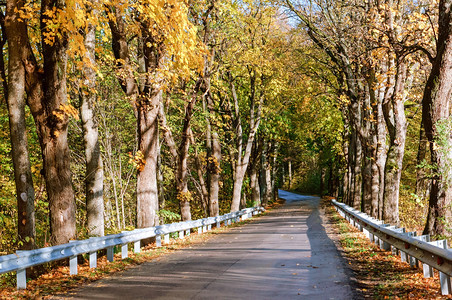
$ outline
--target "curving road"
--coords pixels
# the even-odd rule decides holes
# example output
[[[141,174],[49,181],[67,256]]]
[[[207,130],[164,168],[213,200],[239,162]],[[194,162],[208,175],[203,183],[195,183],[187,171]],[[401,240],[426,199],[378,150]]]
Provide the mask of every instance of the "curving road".
[[[286,204],[253,222],[214,237],[204,244],[184,249],[156,260],[118,274],[83,287],[66,296],[73,299],[352,299],[356,297],[351,287],[347,269],[334,244],[324,230],[318,197],[299,195],[280,190],[278,196],[286,200]]]

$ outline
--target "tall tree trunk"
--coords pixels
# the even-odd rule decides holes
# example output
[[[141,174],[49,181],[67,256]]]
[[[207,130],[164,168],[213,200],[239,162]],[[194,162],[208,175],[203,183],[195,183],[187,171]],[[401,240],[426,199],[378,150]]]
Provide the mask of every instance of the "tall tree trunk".
[[[428,143],[423,125],[421,124],[419,135],[419,143],[417,155],[417,159],[416,180],[416,188],[415,193],[422,201],[429,198],[430,191],[431,185],[431,180],[432,179],[428,178],[429,173],[427,172],[425,167],[421,167],[426,163],[427,155],[427,145]]]
[[[250,178],[250,182],[251,194],[252,192],[251,199],[253,204],[253,208],[255,206],[260,206],[261,204],[261,199],[259,181],[259,171],[257,167],[253,167],[251,170]]]
[[[250,163],[250,167],[249,170],[250,174],[250,178],[251,200],[254,206],[261,206],[261,197],[259,179],[259,170],[262,166],[261,161],[263,138],[257,139],[253,148],[252,159]]]
[[[236,125],[237,154],[235,166],[233,189],[233,196],[231,206],[231,212],[237,211],[240,209],[241,197],[241,192],[246,171],[247,170],[251,153],[252,147],[260,122],[261,111],[263,102],[263,94],[257,103],[257,112],[255,112],[255,96],[253,92],[251,93],[250,100],[250,129],[244,152],[242,156],[243,142],[243,136],[238,99],[233,80],[230,74],[228,79],[234,102]],[[250,71],[251,84],[252,88],[255,83],[255,79],[253,80],[254,73]]]
[[[193,149],[194,149],[194,153],[195,165],[198,176],[200,187],[200,193],[202,198],[202,202],[203,210],[205,216],[210,215],[209,193],[206,182],[204,178],[204,168],[198,153],[197,148],[198,147],[194,146]],[[196,141],[195,140],[192,132],[190,129],[190,138],[191,144],[196,145]],[[209,205],[209,210],[208,208]]]
[[[445,235],[451,236],[452,211],[450,208],[452,200],[452,171],[450,166],[452,159],[452,153],[451,149],[452,139],[450,135],[450,116],[452,81],[452,0],[440,0],[439,5],[438,33],[436,55],[433,61],[433,65],[424,90],[423,101],[423,118],[425,133],[430,143],[431,159],[432,165],[436,166],[435,174],[432,180],[432,184],[429,201],[429,208],[426,225],[424,229],[425,234]]]
[[[138,152],[141,157],[138,161],[137,182],[137,228],[151,227],[158,223],[157,211],[158,205],[157,161],[158,157],[158,117],[160,104],[162,96],[162,82],[154,80],[159,77],[158,70],[161,66],[164,54],[163,44],[158,42],[159,38],[155,38],[149,30],[149,26],[145,21],[138,19],[141,23],[141,39],[139,52],[141,65],[139,67],[139,71],[143,69],[142,62],[146,72],[137,78],[133,73],[126,30],[126,25],[121,10],[114,7],[109,7],[110,12],[116,18],[108,20],[112,35],[112,46],[114,55],[118,62],[119,72],[118,78],[122,89],[130,101],[137,119]]]
[[[342,146],[343,152],[344,152],[345,166],[345,171],[343,176],[342,185],[342,202],[348,204],[349,202],[349,188],[350,182],[349,184],[350,176],[350,166],[349,147],[350,141],[348,135],[344,135],[343,138],[344,142]]]
[[[212,125],[211,118],[214,118],[215,114],[214,104],[212,96],[210,92],[210,77],[206,73],[204,80],[204,86],[203,109],[206,114],[207,132],[206,139],[208,160],[207,161],[208,180],[209,190],[209,216],[219,216],[219,188],[222,156],[221,149],[221,145],[218,132]]]
[[[191,220],[190,201],[192,198],[191,194],[188,188],[187,176],[188,168],[187,163],[188,157],[188,153],[190,142],[190,123],[193,113],[197,98],[197,94],[199,90],[201,83],[199,79],[194,90],[191,101],[188,103],[185,109],[185,113],[184,124],[182,134],[182,138],[181,142],[179,146],[178,161],[178,165],[176,175],[176,182],[177,188],[178,198],[180,202],[181,216],[183,221]]]
[[[264,145],[262,154],[263,158],[262,169],[263,167],[263,182],[264,186],[263,201],[263,205],[267,205],[271,201],[273,197],[272,180],[271,175],[272,177],[272,169],[271,156],[272,148],[273,146],[272,141],[265,141],[264,139]]]
[[[363,140],[362,147],[363,154],[362,169],[363,182],[362,187],[362,211],[367,214],[371,214],[371,205],[373,200],[372,185],[373,181],[372,170],[372,162],[374,158],[374,139],[374,127],[371,120],[371,115],[372,111],[371,109],[373,98],[373,94],[372,86],[374,83],[373,76],[366,76],[368,84],[366,86],[366,97],[364,98],[363,105],[364,109],[361,115],[362,119],[361,122],[362,126],[361,130],[363,134],[362,139]]]
[[[373,203],[372,210],[372,216],[381,220],[383,217],[383,209],[384,187],[385,182],[384,179],[386,159],[387,155],[386,136],[386,126],[384,118],[382,102],[383,104],[384,93],[382,88],[379,92],[377,108],[376,112],[377,128],[377,142],[376,159],[375,164],[378,170],[379,176],[378,199],[378,203]]]
[[[66,74],[68,38],[66,32],[53,33],[48,25],[49,19],[49,12],[53,13],[54,9],[64,10],[64,3],[53,0],[46,0],[41,2],[42,55],[44,59],[44,65],[43,72],[38,68],[30,47],[24,48],[23,52],[27,52],[27,89],[28,101],[36,124],[42,152],[44,175],[49,204],[50,218],[51,244],[64,244],[71,240],[76,239],[76,209],[70,169],[70,155],[67,138],[67,129],[69,118],[70,108],[67,104]],[[46,43],[47,35],[54,36],[53,44]]]
[[[383,212],[383,219],[385,222],[397,225],[399,224],[399,212],[398,208],[400,183],[405,145],[407,125],[404,108],[404,103],[405,97],[403,96],[407,75],[407,69],[406,64],[402,61],[398,61],[396,68],[396,75],[394,89],[389,101],[384,104],[384,108],[385,118],[389,134],[390,141],[385,168],[385,182]]]
[[[96,27],[92,24],[88,24],[85,34],[85,42],[86,56],[91,64],[85,64],[83,68],[84,81],[80,97],[81,103],[80,110],[84,139],[86,167],[85,184],[87,219],[88,234],[91,236],[104,236],[104,213],[103,190],[103,180],[104,174],[103,167],[103,163],[100,150],[98,128],[95,118],[94,108],[96,100],[96,94],[95,90],[96,84],[96,73],[92,66],[96,66],[95,55],[95,39]],[[95,14],[96,10],[87,12]]]
[[[9,118],[10,136],[12,149],[11,150],[16,188],[18,223],[18,239],[20,249],[31,249],[35,248],[35,216],[34,201],[35,197],[28,149],[28,144],[25,120],[25,67],[23,63],[24,58],[22,49],[28,44],[28,36],[25,22],[19,20],[19,12],[24,8],[24,2],[20,0],[8,0],[6,8],[5,30],[8,38],[8,75],[7,90],[4,91],[7,102]]]
[[[291,190],[292,184],[292,160],[289,159],[288,164],[288,173],[289,179],[289,183],[288,187],[290,191]]]
[[[138,150],[142,153],[144,162],[137,174],[137,228],[153,227],[158,221],[157,213],[158,209],[157,162],[158,154],[158,122],[157,118],[162,91],[158,91],[153,95],[148,98],[141,101],[138,106]]]
[[[211,131],[211,136],[212,150],[209,162],[209,172],[210,176],[209,193],[209,216],[219,216],[219,187],[220,179],[221,165],[220,167],[222,157],[221,150],[221,146],[218,133],[215,129],[214,131]]]

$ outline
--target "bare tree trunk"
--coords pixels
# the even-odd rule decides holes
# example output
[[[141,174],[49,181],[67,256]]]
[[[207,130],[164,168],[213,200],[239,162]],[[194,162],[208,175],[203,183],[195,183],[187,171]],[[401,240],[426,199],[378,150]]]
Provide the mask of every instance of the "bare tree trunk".
[[[288,173],[289,179],[289,190],[291,189],[292,183],[292,162],[290,159],[288,162],[288,171],[289,175]]]
[[[154,95],[150,96],[149,102],[143,101],[138,107],[138,149],[142,154],[145,163],[138,172],[137,179],[137,228],[153,227],[158,221],[157,213],[158,207],[157,167],[158,145],[158,121],[157,119],[160,101],[163,92],[159,91]]]
[[[386,128],[383,112],[383,107],[382,105],[384,96],[383,89],[379,92],[377,108],[376,112],[377,128],[377,150],[376,167],[377,165],[379,175],[378,202],[373,204],[372,209],[372,216],[381,220],[383,217],[383,207],[384,189],[385,167],[387,154],[386,137],[387,133]]]
[[[343,188],[342,193],[342,202],[348,204],[349,202],[350,179],[350,165],[349,146],[351,141],[349,140],[349,136],[344,135],[346,136],[343,137],[344,142],[342,147],[344,154],[344,158],[346,162],[345,167],[345,172],[343,176],[342,185]]]
[[[433,177],[429,201],[429,209],[426,225],[424,229],[424,234],[430,234],[451,236],[452,211],[450,208],[452,201],[452,171],[450,166],[452,159],[452,151],[451,151],[452,139],[450,133],[451,122],[450,117],[452,82],[452,0],[443,0],[439,2],[439,9],[437,51],[436,56],[433,60],[432,68],[425,87],[423,98],[423,121],[426,135],[430,143],[431,163],[437,168]]]
[[[259,182],[259,173],[258,168],[253,168],[251,169],[250,180],[250,186],[252,193],[252,200],[253,206],[260,206],[261,204],[261,200]]]
[[[403,94],[405,90],[405,86],[407,74],[406,64],[398,60],[394,89],[389,102],[384,105],[385,118],[390,138],[390,142],[385,167],[385,186],[384,193],[383,216],[383,221],[393,224],[399,224],[399,217],[398,204],[400,183],[405,145],[407,125],[404,109],[404,99]]]
[[[353,174],[353,188],[352,207],[359,210],[361,209],[362,201],[362,144],[360,138],[356,136],[355,153],[354,162],[353,169],[354,167]]]
[[[428,199],[429,197],[431,185],[431,179],[427,177],[429,174],[424,167],[419,167],[426,163],[427,155],[427,145],[428,143],[423,125],[421,124],[419,135],[419,143],[417,157],[417,164],[418,166],[416,170],[416,187],[415,194],[422,200]]]
[[[96,82],[96,73],[92,66],[96,66],[95,55],[95,39],[96,27],[92,24],[88,24],[85,34],[85,40],[86,56],[90,62],[90,65],[87,64],[83,67],[84,79],[82,90],[80,94],[81,103],[80,110],[84,139],[86,166],[85,189],[86,197],[87,219],[88,234],[91,236],[104,236],[104,213],[103,190],[103,179],[104,175],[103,166],[99,143],[98,127],[96,123],[94,108],[96,100],[96,94],[95,90]],[[88,12],[95,14],[96,10]]]
[[[212,134],[212,146],[211,159],[209,162],[210,177],[209,196],[209,216],[219,216],[219,188],[221,167],[220,165],[222,157],[221,150],[221,146],[218,134],[216,130],[211,132]]]
[[[179,201],[180,199],[180,205],[182,221],[191,220],[190,204],[190,200],[192,199],[190,191],[188,190],[187,175],[188,169],[187,165],[188,153],[190,142],[189,135],[190,137],[190,123],[193,113],[195,103],[196,105],[197,95],[201,84],[201,80],[198,80],[197,84],[193,92],[192,99],[187,105],[185,109],[184,127],[182,133],[182,139],[179,147],[178,160],[178,164],[176,175],[176,181],[178,196]]]
[[[205,78],[204,82],[205,94],[203,101],[203,110],[209,114],[206,118],[207,128],[207,134],[206,138],[208,159],[207,164],[209,188],[209,216],[219,216],[219,189],[221,165],[222,156],[221,149],[221,144],[217,130],[212,128],[212,123],[210,120],[214,115],[215,113],[213,100],[210,93],[210,78]]]
[[[256,141],[252,151],[252,159],[250,163],[250,167],[249,169],[250,175],[250,179],[251,199],[254,206],[261,206],[261,197],[259,179],[259,169],[262,167],[261,160],[263,138],[256,139]]]
[[[63,32],[56,35],[50,32],[48,12],[64,8],[63,3],[55,0],[46,0],[41,2],[41,9],[42,55],[44,59],[43,73],[39,69],[30,46],[21,49],[26,54],[27,88],[28,102],[36,124],[42,152],[45,181],[49,204],[50,218],[51,244],[65,244],[70,240],[76,239],[76,209],[70,169],[70,156],[67,138],[67,127],[70,113],[67,104],[66,76],[68,39],[67,34]],[[45,39],[48,34],[55,35],[53,44],[46,43]]]
[[[200,186],[201,191],[200,192],[202,199],[202,203],[204,215],[207,216],[207,208],[209,204],[209,215],[211,216],[213,215],[210,215],[209,192],[207,188],[207,185],[204,178],[204,168],[203,166],[197,150],[197,147],[195,145],[194,150],[195,166],[196,168]],[[192,145],[196,144],[192,131],[190,129],[190,140]]]
[[[35,197],[28,149],[28,144],[25,120],[25,67],[22,61],[24,59],[22,50],[28,42],[28,38],[26,25],[23,21],[19,21],[19,12],[24,6],[24,2],[19,0],[7,0],[6,12],[5,29],[8,39],[8,75],[7,90],[4,91],[7,102],[9,116],[10,136],[12,149],[11,150],[16,188],[18,221],[18,240],[21,244],[19,249],[32,249],[36,247],[35,236],[35,216],[34,201]]]
[[[229,82],[234,102],[236,123],[237,156],[235,166],[233,190],[233,196],[231,206],[231,212],[238,211],[240,208],[241,192],[245,175],[248,165],[255,136],[260,122],[260,118],[263,101],[263,97],[262,95],[257,105],[257,111],[255,115],[255,103],[254,92],[250,97],[251,102],[250,105],[250,128],[244,154],[242,156],[243,142],[243,135],[238,100],[233,80],[229,73]],[[251,74],[251,86],[255,84],[252,78],[256,76]]]
[[[120,9],[109,7],[110,11],[116,19],[110,19],[109,23],[112,35],[112,46],[115,57],[118,61],[121,74],[118,78],[125,94],[129,97],[137,119],[138,152],[141,156],[138,161],[137,186],[137,228],[151,227],[158,223],[158,185],[157,181],[158,137],[158,115],[162,95],[161,82],[157,82],[153,79],[158,77],[158,72],[163,60],[163,44],[155,40],[154,33],[149,31],[145,21],[138,19],[142,24],[141,28],[140,60],[144,59],[145,71],[138,79],[133,73],[133,69],[130,62],[128,40],[126,34],[126,25]],[[141,65],[138,70],[143,70]]]

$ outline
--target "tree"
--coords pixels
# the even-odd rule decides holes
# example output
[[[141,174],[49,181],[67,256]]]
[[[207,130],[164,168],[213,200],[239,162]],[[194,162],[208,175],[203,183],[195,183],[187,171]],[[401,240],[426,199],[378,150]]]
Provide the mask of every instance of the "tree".
[[[94,107],[96,103],[96,63],[95,57],[96,29],[94,22],[88,22],[85,28],[84,37],[84,43],[86,54],[84,61],[83,74],[84,80],[83,85],[79,93],[80,101],[80,115],[82,124],[84,139],[86,167],[85,185],[88,234],[92,236],[104,236],[104,210],[103,187],[103,181],[104,177],[102,156],[100,150],[99,136],[97,122],[95,115]],[[86,9],[87,16],[91,19],[99,12],[94,6],[94,1],[88,1]]]
[[[40,22],[43,68],[39,66],[32,49],[25,20],[31,18],[30,13],[31,7],[26,5],[22,2],[10,2],[10,8],[11,18],[18,17],[15,29],[14,35],[20,43],[20,60],[25,70],[25,89],[27,96],[27,103],[31,111],[36,124],[43,160],[43,171],[45,180],[50,212],[51,240],[52,244],[60,244],[76,238],[74,193],[71,180],[69,150],[67,140],[67,127],[69,116],[74,114],[73,107],[67,104],[66,76],[68,37],[70,22],[63,19],[67,17],[64,3],[57,1],[50,0],[41,2]],[[22,73],[22,66],[15,70]],[[21,81],[20,74],[17,80]]]
[[[22,244],[21,249],[33,249],[36,245],[35,241],[34,190],[28,148],[28,141],[26,132],[25,117],[25,79],[26,71],[23,62],[24,57],[22,49],[28,44],[27,28],[25,21],[20,19],[19,11],[24,7],[24,2],[13,0],[7,2],[4,29],[8,38],[8,82],[5,94],[8,106],[13,163],[16,187],[18,222],[18,234],[19,240]]]
[[[452,142],[450,135],[450,116],[452,84],[452,9],[452,1],[446,0],[439,0],[439,9],[436,48],[436,55],[432,60],[432,68],[425,87],[422,103],[423,124],[425,129],[425,133],[430,144],[431,158],[431,162],[435,169],[432,184],[429,201],[429,209],[426,225],[424,229],[424,233],[450,236],[451,233],[450,228],[452,217],[450,206],[452,198],[452,188],[451,181],[452,175],[450,146]]]
[[[133,3],[131,7],[132,15],[125,15],[130,10],[125,10],[121,2],[109,7],[109,24],[112,36],[112,46],[118,68],[117,75],[125,94],[129,99],[134,109],[137,120],[138,150],[135,158],[138,172],[137,177],[137,224],[139,228],[153,226],[156,222],[156,212],[158,208],[157,169],[158,141],[158,114],[164,88],[171,76],[176,76],[172,72],[176,69],[186,76],[190,73],[189,64],[200,63],[197,54],[191,53],[197,46],[195,31],[187,17],[187,9],[184,2],[172,1],[156,3]],[[131,35],[138,40],[134,46],[137,50],[136,56],[139,64],[135,67],[131,50],[131,41],[128,37]],[[173,64],[167,62],[167,58],[174,56]],[[126,17],[131,25],[127,28]],[[135,76],[135,72],[140,75]]]

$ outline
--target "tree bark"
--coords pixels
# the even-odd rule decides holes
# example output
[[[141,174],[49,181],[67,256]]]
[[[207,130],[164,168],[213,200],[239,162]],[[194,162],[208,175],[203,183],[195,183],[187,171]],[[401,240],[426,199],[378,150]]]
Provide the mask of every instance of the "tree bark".
[[[111,13],[116,17],[109,21],[112,37],[112,46],[115,57],[118,61],[118,67],[121,73],[118,77],[123,91],[130,100],[137,119],[138,150],[142,157],[137,173],[137,227],[141,228],[153,226],[158,223],[157,213],[158,209],[157,159],[158,153],[158,116],[162,93],[161,82],[157,82],[153,79],[158,77],[157,71],[161,66],[163,60],[164,48],[163,44],[154,40],[153,33],[148,30],[149,26],[145,21],[138,19],[141,24],[141,49],[146,73],[138,78],[134,76],[129,54],[129,47],[126,32],[125,22],[120,9],[109,7]],[[145,82],[140,88],[141,81]]]
[[[7,90],[4,91],[7,101],[10,128],[11,150],[16,188],[18,220],[18,240],[20,249],[32,249],[36,247],[35,236],[35,215],[34,202],[35,198],[28,148],[28,143],[25,120],[25,68],[23,60],[25,59],[22,49],[27,47],[28,41],[28,37],[26,24],[19,20],[19,11],[24,7],[24,2],[20,0],[8,0],[6,8],[5,29],[8,40],[8,75]]]
[[[383,209],[384,187],[385,167],[387,154],[386,137],[387,133],[383,110],[384,89],[380,89],[378,97],[378,102],[376,111],[377,129],[377,152],[376,165],[378,169],[379,177],[379,185],[378,192],[379,194],[377,203],[373,203],[372,210],[372,216],[381,220],[383,217]]]
[[[396,69],[396,76],[393,91],[389,101],[384,104],[384,111],[386,123],[389,132],[390,142],[385,165],[385,182],[383,212],[383,220],[388,223],[399,225],[399,215],[398,204],[401,174],[405,147],[407,124],[404,109],[404,103],[405,97],[403,96],[407,75],[407,69],[406,64],[398,59]]]
[[[429,201],[429,209],[426,225],[424,229],[424,234],[442,235],[451,236],[452,211],[450,207],[452,200],[452,171],[450,165],[452,159],[450,146],[452,143],[450,132],[442,132],[441,126],[450,125],[450,114],[452,83],[452,15],[451,7],[452,5],[452,0],[440,0],[439,5],[438,34],[436,52],[436,56],[433,61],[433,65],[424,90],[423,100],[422,104],[423,108],[423,122],[426,135],[430,143],[431,159],[432,165],[436,167],[433,178]]]
[[[424,165],[426,163],[427,155],[427,145],[428,143],[423,125],[421,124],[419,135],[419,143],[417,155],[417,159],[416,180],[416,188],[415,193],[422,201],[429,198],[431,184],[431,180],[432,179],[428,178],[429,173],[427,172],[425,167],[420,167],[420,165]]]
[[[137,177],[137,228],[153,227],[158,221],[157,213],[158,209],[157,161],[158,151],[158,121],[157,119],[159,106],[163,91],[159,91],[155,94],[140,102],[137,108],[138,114],[138,149],[142,154],[145,163],[138,172]]]
[[[199,181],[200,187],[200,192],[202,200],[202,204],[204,215],[206,216],[210,215],[210,208],[208,212],[209,200],[209,191],[208,191],[206,182],[204,178],[205,168],[204,168],[198,153],[197,148],[196,146],[194,148],[193,146],[194,152],[195,165]],[[196,141],[195,140],[192,132],[190,129],[190,140],[192,145],[196,145]]]
[[[66,243],[70,240],[76,239],[76,227],[75,202],[70,169],[70,157],[67,136],[67,128],[69,117],[67,102],[66,75],[68,38],[66,32],[52,33],[47,25],[49,11],[64,9],[64,3],[60,1],[50,0],[41,1],[41,9],[42,55],[44,59],[44,70],[39,69],[29,43],[22,49],[27,73],[26,78],[26,86],[28,103],[36,124],[42,153],[44,176],[46,183],[46,189],[49,200],[51,244],[61,244]],[[54,37],[53,43],[49,44],[45,38],[49,35]]]
[[[229,83],[234,102],[236,125],[237,157],[236,155],[233,189],[233,196],[231,206],[231,212],[237,211],[240,209],[241,197],[241,192],[245,175],[248,165],[255,136],[257,132],[260,122],[260,118],[263,101],[263,95],[258,102],[256,115],[255,112],[255,100],[254,93],[251,94],[250,99],[250,129],[244,153],[242,156],[243,142],[243,135],[238,100],[233,80],[229,73]],[[254,74],[251,72],[250,76],[251,86],[256,83],[253,79]]]
[[[250,178],[251,200],[254,206],[261,206],[261,197],[259,179],[259,169],[262,168],[261,160],[263,139],[257,139],[253,148],[252,159],[250,163],[250,167],[249,170],[250,174]]]
[[[86,56],[91,64],[86,64],[83,68],[84,81],[80,97],[81,102],[80,113],[82,124],[84,140],[86,165],[85,186],[86,200],[87,220],[88,234],[91,236],[104,236],[104,212],[103,189],[103,180],[104,176],[103,165],[100,149],[98,127],[96,122],[94,109],[96,101],[96,94],[95,90],[96,84],[96,73],[92,66],[96,66],[95,55],[95,51],[96,27],[92,24],[88,24],[85,34],[85,42]],[[90,11],[88,13],[94,14],[98,11]]]

